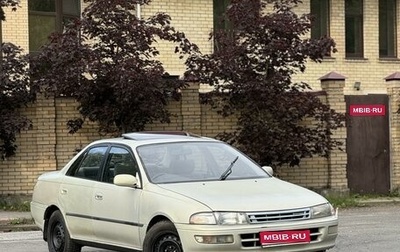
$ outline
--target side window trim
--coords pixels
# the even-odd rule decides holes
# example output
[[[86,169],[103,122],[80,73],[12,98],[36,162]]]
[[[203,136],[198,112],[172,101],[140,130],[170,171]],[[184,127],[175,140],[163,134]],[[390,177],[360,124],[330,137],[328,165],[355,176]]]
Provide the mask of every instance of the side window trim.
[[[76,159],[69,169],[66,174],[68,176],[76,177],[77,178],[86,179],[98,181],[100,177],[105,162],[105,158],[110,148],[110,144],[100,144],[98,145],[94,145],[88,148],[82,153],[81,152],[81,156]],[[93,177],[92,178],[90,175],[86,175],[89,177],[85,177],[85,175],[81,174],[83,176],[78,176],[79,171],[82,167],[83,163],[86,159],[91,151],[98,148],[106,148],[101,159],[101,161],[98,165],[97,173],[93,174],[96,170],[97,169],[93,169],[91,173],[92,173]]]
[[[106,154],[105,162],[104,163],[101,172],[100,182],[108,183],[112,183],[112,179],[116,172],[112,171],[113,174],[111,175],[109,174],[111,171],[109,171],[110,166],[110,162],[112,162],[112,156],[111,156],[113,148],[118,148],[126,151],[129,155],[132,160],[134,167],[133,169],[136,171],[136,175],[133,176],[137,176],[139,181],[141,181],[141,175],[138,163],[136,158],[132,150],[129,146],[121,144],[111,144]],[[111,168],[115,169],[115,166]]]

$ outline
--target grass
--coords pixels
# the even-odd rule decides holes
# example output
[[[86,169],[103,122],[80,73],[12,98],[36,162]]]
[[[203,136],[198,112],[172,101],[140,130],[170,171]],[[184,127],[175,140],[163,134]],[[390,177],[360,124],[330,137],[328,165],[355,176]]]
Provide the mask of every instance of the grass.
[[[21,225],[34,224],[34,222],[32,218],[17,218],[19,219],[15,219],[11,220],[9,224],[12,225]]]
[[[328,200],[334,207],[343,208],[357,207],[361,207],[365,206],[365,202],[372,200],[381,199],[389,199],[393,198],[398,197],[400,196],[399,192],[396,192],[392,193],[388,194],[390,195],[368,194],[358,194],[336,195],[329,195],[325,196]]]
[[[0,198],[0,209],[4,211],[10,211],[29,212],[30,210],[30,201],[26,199],[18,198]]]
[[[25,212],[29,212],[30,210],[30,206],[29,202],[22,202],[24,203],[14,204],[4,204],[0,203],[0,208],[5,211],[12,211]]]
[[[326,196],[326,197],[331,204],[336,208],[344,208],[357,207],[361,206],[360,202],[353,196],[349,195],[350,196],[338,196],[334,195],[336,196]]]

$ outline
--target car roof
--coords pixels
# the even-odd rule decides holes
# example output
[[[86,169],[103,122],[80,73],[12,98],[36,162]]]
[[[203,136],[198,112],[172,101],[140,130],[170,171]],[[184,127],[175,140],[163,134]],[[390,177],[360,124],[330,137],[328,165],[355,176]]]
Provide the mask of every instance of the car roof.
[[[142,140],[161,139],[182,138],[189,138],[187,137],[194,138],[201,138],[201,136],[193,134],[188,132],[180,131],[146,131],[144,132],[138,132],[128,133],[122,134],[122,137],[126,139],[136,140],[138,141]]]
[[[127,144],[133,146],[145,145],[150,144],[161,143],[176,142],[199,141],[204,141],[221,142],[215,139],[201,136],[187,132],[181,131],[144,131],[142,132],[138,132],[124,133],[121,137],[115,138],[98,140],[90,144],[90,145],[102,143],[122,143]]]

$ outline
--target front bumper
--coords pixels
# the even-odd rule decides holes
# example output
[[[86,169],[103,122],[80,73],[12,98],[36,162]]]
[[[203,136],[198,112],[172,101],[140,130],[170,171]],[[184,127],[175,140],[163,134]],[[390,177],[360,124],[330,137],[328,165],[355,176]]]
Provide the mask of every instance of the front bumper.
[[[338,233],[338,221],[337,216],[327,218],[297,222],[278,223],[274,223],[259,225],[238,225],[232,226],[204,225],[199,225],[177,224],[176,226],[182,242],[184,251],[192,251],[190,252],[203,251],[214,252],[227,251],[233,252],[240,251],[251,251],[276,252],[280,251],[291,252],[306,252],[325,250],[334,247],[336,238]],[[282,244],[265,247],[261,246],[259,235],[261,231],[284,231],[287,230],[310,230],[311,239],[310,243],[292,244]],[[213,244],[200,243],[194,238],[196,235],[204,236],[229,235],[233,236],[233,243]]]

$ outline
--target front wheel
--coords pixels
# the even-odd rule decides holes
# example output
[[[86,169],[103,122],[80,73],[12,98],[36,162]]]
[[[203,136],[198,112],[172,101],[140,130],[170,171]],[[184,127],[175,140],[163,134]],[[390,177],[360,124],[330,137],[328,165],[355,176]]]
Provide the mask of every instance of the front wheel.
[[[169,221],[162,221],[157,223],[150,229],[145,238],[143,247],[143,251],[148,252],[183,252],[183,251],[180,239],[176,229],[173,224]]]
[[[60,211],[56,210],[51,216],[49,220],[49,225],[47,229],[47,240],[49,252],[81,252],[81,247],[70,239],[70,236],[68,231],[63,217]]]

